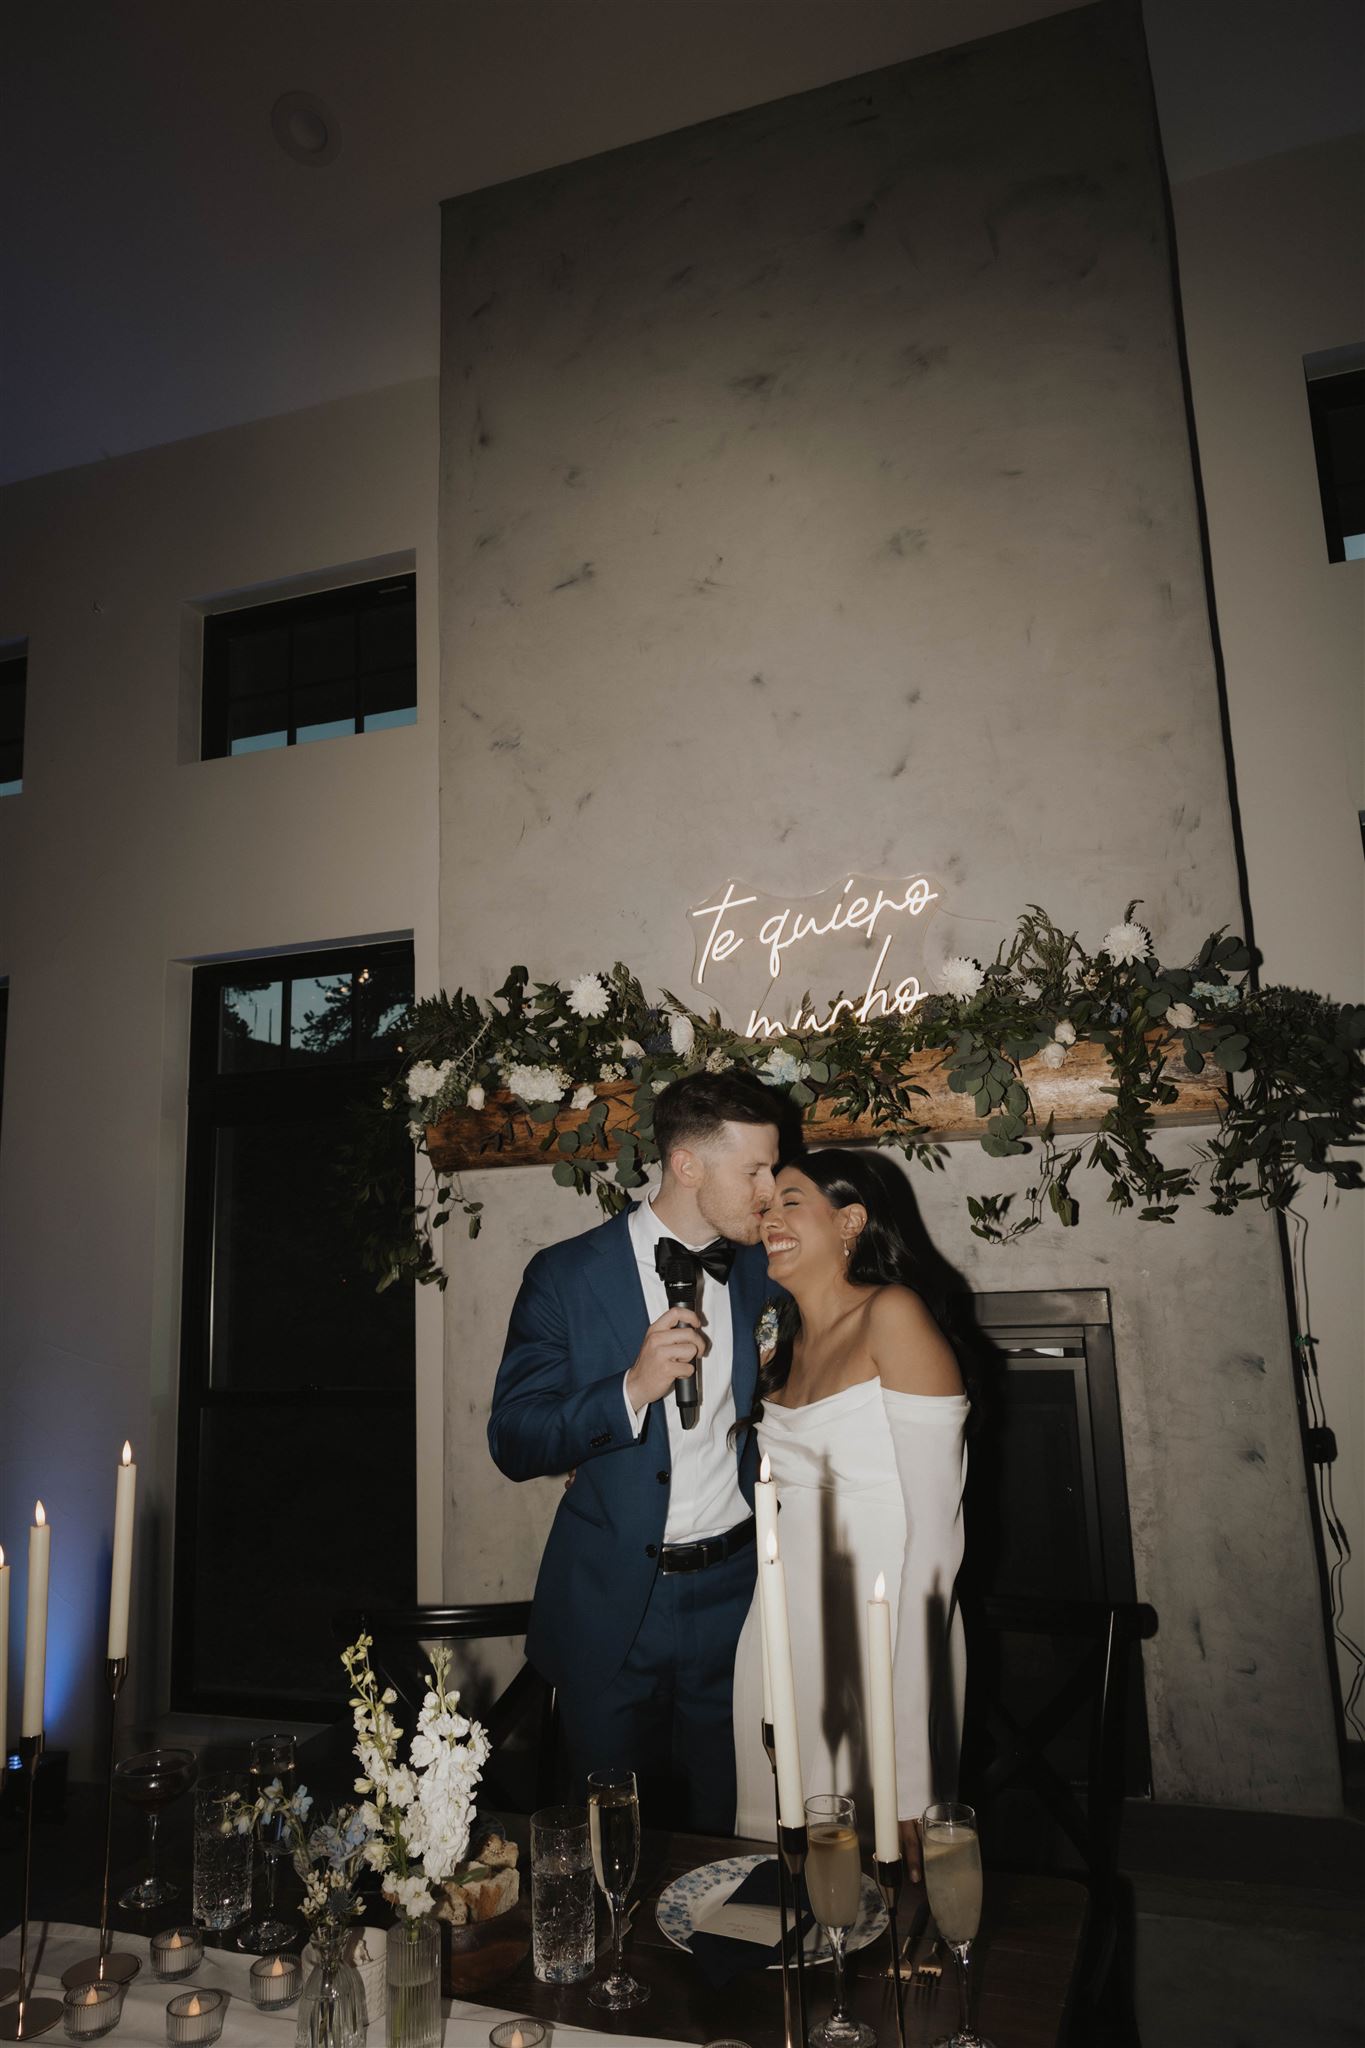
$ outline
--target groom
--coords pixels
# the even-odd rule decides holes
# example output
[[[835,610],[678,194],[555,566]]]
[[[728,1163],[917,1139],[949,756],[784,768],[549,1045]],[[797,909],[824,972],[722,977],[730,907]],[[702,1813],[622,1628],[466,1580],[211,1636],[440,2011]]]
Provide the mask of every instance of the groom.
[[[514,1481],[571,1473],[544,1551],[526,1644],[529,1661],[555,1686],[578,1798],[587,1772],[612,1765],[634,1768],[641,1781],[684,1780],[689,1824],[703,1834],[733,1832],[735,1804],[731,1690],[736,1644],[755,1585],[753,1432],[732,1439],[733,1424],[750,1413],[756,1385],[755,1324],[769,1289],[758,1231],[778,1165],[781,1100],[747,1075],[698,1073],[674,1082],[658,1096],[653,1117],[663,1170],[657,1195],[592,1231],[536,1253],[524,1274],[496,1383],[487,1435],[494,1461]],[[666,1239],[697,1254],[698,1313],[668,1306],[655,1251]],[[694,1429],[682,1429],[673,1388],[699,1373],[701,1415]]]

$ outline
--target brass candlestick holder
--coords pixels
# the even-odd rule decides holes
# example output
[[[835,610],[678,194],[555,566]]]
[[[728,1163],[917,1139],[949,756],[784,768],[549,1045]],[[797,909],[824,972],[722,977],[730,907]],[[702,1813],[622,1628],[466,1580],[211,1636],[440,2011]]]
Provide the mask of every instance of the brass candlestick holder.
[[[808,2048],[809,2033],[804,1948],[801,1930],[801,1883],[809,1847],[808,1829],[804,1822],[798,1827],[787,1827],[778,1819],[778,1839],[780,1854],[789,1874],[793,1898],[795,1902],[797,2005],[799,2015],[801,2048]]]
[[[142,1968],[140,1958],[130,1952],[111,1950],[110,1906],[112,1835],[117,1701],[128,1672],[128,1658],[106,1658],[105,1673],[110,1696],[109,1757],[105,1855],[101,1910],[99,1949],[94,1955],[82,1958],[63,1972],[61,1982],[68,1989],[99,1983],[128,1984]]]
[[[9,1966],[0,1967],[0,2005],[8,2000],[18,1988],[20,1979],[17,1971]],[[9,1765],[8,1744],[0,1745],[0,1790],[2,1790]]]
[[[36,1772],[45,1744],[41,1731],[38,1735],[21,1737],[20,1754],[27,1776],[23,1908],[16,2003],[0,2007],[0,2040],[24,2041],[36,2038],[58,2023],[62,2016],[62,2003],[54,1998],[29,1996],[28,1945],[31,1880],[32,1825],[36,1791]]]
[[[780,1929],[780,1966],[782,1990],[784,2040],[785,2048],[796,2048],[793,2035],[789,1948],[789,1926],[786,1873],[783,1858],[777,1858]],[[775,1825],[780,1827],[776,1770],[775,1739],[772,1723],[765,1720],[761,1724],[762,1742],[773,1772]],[[799,1945],[800,1937],[800,1908],[797,1900],[795,1914]]]
[[[874,1856],[874,1875],[888,1915],[892,1955],[898,2040],[901,2048],[905,2048],[906,2042],[897,1909],[904,1878],[904,1858],[898,1857],[893,1863]]]

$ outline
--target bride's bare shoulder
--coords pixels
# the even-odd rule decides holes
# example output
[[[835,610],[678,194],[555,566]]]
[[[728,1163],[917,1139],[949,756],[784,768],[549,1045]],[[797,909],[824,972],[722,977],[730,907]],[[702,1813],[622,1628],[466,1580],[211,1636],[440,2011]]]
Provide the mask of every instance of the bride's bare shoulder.
[[[955,1355],[925,1303],[912,1289],[890,1284],[878,1290],[868,1309],[868,1342],[883,1385],[893,1391],[929,1395],[955,1395],[963,1392],[963,1383]]]

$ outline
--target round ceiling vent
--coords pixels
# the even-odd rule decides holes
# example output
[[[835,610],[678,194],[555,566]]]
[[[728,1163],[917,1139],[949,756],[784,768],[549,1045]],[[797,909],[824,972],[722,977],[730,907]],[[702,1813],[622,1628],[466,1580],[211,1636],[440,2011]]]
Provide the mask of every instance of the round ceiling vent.
[[[271,129],[281,149],[294,161],[312,167],[323,167],[334,161],[341,148],[341,133],[336,117],[315,95],[301,91],[292,91],[279,96],[271,111]]]

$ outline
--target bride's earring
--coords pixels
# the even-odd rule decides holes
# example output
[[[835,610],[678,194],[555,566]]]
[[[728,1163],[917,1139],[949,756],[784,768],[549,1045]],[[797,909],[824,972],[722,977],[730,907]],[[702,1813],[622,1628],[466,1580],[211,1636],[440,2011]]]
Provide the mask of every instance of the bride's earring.
[[[843,1255],[846,1261],[850,1257],[853,1243],[852,1238],[846,1238],[843,1243]]]

